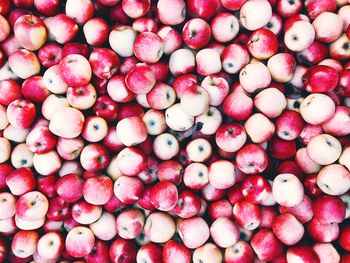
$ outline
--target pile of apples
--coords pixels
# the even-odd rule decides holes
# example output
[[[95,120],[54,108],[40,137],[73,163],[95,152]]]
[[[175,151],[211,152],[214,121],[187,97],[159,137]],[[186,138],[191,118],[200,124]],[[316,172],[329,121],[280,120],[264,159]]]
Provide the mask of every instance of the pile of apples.
[[[350,0],[34,0],[0,0],[0,262],[27,263],[83,262],[92,263],[223,263],[350,263]]]

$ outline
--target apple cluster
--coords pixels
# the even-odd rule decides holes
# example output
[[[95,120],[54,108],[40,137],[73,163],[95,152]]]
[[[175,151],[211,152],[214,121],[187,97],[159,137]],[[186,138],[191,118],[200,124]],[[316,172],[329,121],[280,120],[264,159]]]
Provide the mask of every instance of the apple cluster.
[[[67,263],[221,263],[350,263],[350,0],[36,0],[0,0],[0,263]]]

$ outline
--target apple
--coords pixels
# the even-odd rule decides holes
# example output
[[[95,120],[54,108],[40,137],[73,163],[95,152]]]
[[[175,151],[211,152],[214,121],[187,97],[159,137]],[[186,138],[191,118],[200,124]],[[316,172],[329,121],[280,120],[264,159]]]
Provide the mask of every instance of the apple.
[[[92,231],[88,228],[86,227],[81,226],[73,228],[69,231],[66,237],[65,242],[65,247],[67,251],[68,254],[74,257],[78,258],[83,257],[89,254],[92,250],[94,246],[95,240],[95,238]]]
[[[141,197],[144,189],[144,185],[140,179],[126,176],[121,176],[115,181],[114,186],[114,194],[118,199],[124,203],[128,204],[132,204],[137,202]]]
[[[276,217],[273,222],[272,227],[273,232],[280,241],[284,244],[290,246],[292,246],[298,243],[302,238],[304,234],[304,228],[301,222],[299,222],[297,218],[292,214],[288,213],[284,213]],[[293,231],[290,231],[290,226],[293,225]]]
[[[72,216],[74,220],[80,224],[90,224],[96,221],[101,217],[102,213],[102,207],[100,206],[90,204],[83,200],[76,202],[72,207]]]
[[[194,217],[189,219],[185,219],[179,223],[178,227],[179,235],[185,246],[191,249],[197,248],[204,244],[207,240],[209,238],[210,234],[209,228],[206,222],[200,217]]]
[[[216,263],[222,262],[223,257],[221,252],[219,248],[215,245],[212,243],[207,243],[202,246],[194,250],[193,255],[192,257],[194,262],[198,262],[202,261],[203,263],[207,263],[211,262]]]
[[[315,251],[318,256],[320,260],[320,262],[340,262],[340,256],[337,251],[331,243],[318,243],[313,246],[313,250]]]
[[[140,210],[136,209],[128,209],[130,210],[125,210],[120,213],[116,219],[116,229],[119,236],[124,239],[133,239],[140,235],[141,232],[145,223],[145,219],[144,216]]]
[[[181,35],[175,30],[170,26],[163,26],[156,32],[158,36],[162,39],[164,44],[164,48],[163,53],[167,55],[169,55],[181,47],[182,41]],[[163,19],[160,16],[159,19]],[[162,1],[157,1],[160,2]],[[180,2],[182,1],[177,1]]]
[[[2,192],[1,194],[0,192],[0,201],[1,201],[0,205],[1,207],[0,220],[4,220],[12,218],[15,215],[16,211],[16,200],[15,196],[10,193],[6,192]]]
[[[40,219],[44,217],[48,211],[49,205],[48,199],[40,192],[36,191],[32,191],[26,193],[19,198],[16,204],[16,214],[20,219],[30,221],[35,221]]]
[[[25,49],[21,49],[21,50],[16,51],[9,56],[8,59],[8,65],[13,73],[22,79],[26,79],[30,77],[39,73],[40,71],[40,63],[36,54],[31,51]],[[5,68],[5,66],[2,67]],[[1,77],[0,80],[2,80]]]
[[[41,236],[38,241],[37,246],[37,252],[40,257],[47,259],[55,259],[59,258],[63,249],[64,243],[63,237],[57,232],[52,231],[54,232],[48,232]]]
[[[271,74],[267,67],[263,63],[259,62],[255,63],[252,63],[248,64],[240,70],[239,76],[239,80],[240,84],[245,91],[249,93],[253,93],[258,90],[265,88],[266,88],[270,85],[271,81]],[[257,81],[258,78],[261,81]]]
[[[175,223],[171,216],[163,212],[154,212],[149,215],[146,220],[144,227],[145,234],[148,239],[152,242],[159,243],[164,243],[168,241],[172,238],[175,233],[176,229],[175,228]]]
[[[234,263],[243,262],[252,263],[254,260],[254,254],[253,250],[249,244],[244,241],[241,240],[231,247],[225,249],[224,258],[225,258],[225,262],[230,263]]]
[[[315,263],[320,262],[320,260],[318,256],[309,246],[305,245],[301,245],[293,247],[292,247],[288,249],[286,255],[287,261],[303,261]]]
[[[292,51],[296,52],[301,51],[309,47],[315,39],[316,35],[314,27],[312,26],[310,22],[299,20],[301,21],[296,21],[290,25],[288,29],[286,31],[284,37],[284,43],[287,47],[289,49]]]
[[[22,144],[19,144],[12,149],[11,158],[11,164],[16,168],[27,167],[31,167],[33,164],[33,154],[25,143],[20,143]]]
[[[24,48],[28,50],[33,51],[40,49],[40,47],[44,45],[47,36],[47,32],[46,27],[43,21],[38,17],[31,14],[29,15],[24,15],[18,18],[14,26],[14,34],[19,44]]]
[[[78,32],[78,26],[74,20],[68,16],[64,14],[57,14],[56,16],[50,17],[45,18],[43,22],[45,23],[48,33],[48,38],[57,42],[61,44],[65,44],[72,41],[77,34]],[[64,27],[63,28],[58,25],[64,25]]]
[[[34,175],[32,171],[28,168],[22,167],[11,172],[6,178],[6,183],[9,189],[13,195],[20,196],[35,189],[36,183]],[[7,218],[2,218],[5,219]]]
[[[159,19],[163,24],[168,25],[175,25],[180,24],[185,20],[186,14],[186,5],[184,1],[182,0],[159,0],[157,4],[157,10]],[[172,6],[171,10],[169,10],[169,6]]]
[[[304,189],[302,184],[296,176],[292,174],[281,174],[277,176],[276,176],[273,182],[272,189],[273,196],[277,203],[284,206],[289,207],[297,206],[298,205],[303,201],[304,193]],[[290,189],[294,189],[291,192]]]
[[[248,1],[244,3],[241,7],[239,15],[240,15],[240,19],[242,26],[248,30],[253,31],[265,26],[269,21],[271,19],[272,13],[272,9],[270,3],[266,0],[261,1],[259,0],[254,0],[252,1]]]
[[[216,50],[212,48],[204,48],[206,49],[201,49],[196,55],[196,62],[197,66],[196,68],[197,72],[201,75],[206,76],[219,73],[221,71],[222,67],[221,61],[220,58],[220,53]]]
[[[226,248],[233,246],[234,244],[238,242],[240,235],[239,229],[238,228],[229,218],[225,217],[219,217],[219,218],[215,220],[212,224],[210,228],[210,234],[214,241],[219,247]]]
[[[244,146],[237,152],[236,157],[236,162],[238,169],[247,174],[255,174],[263,172],[266,168],[268,164],[268,159],[266,151],[260,146],[256,144],[247,144]]]
[[[153,243],[150,242],[141,246],[139,250],[137,252],[136,261],[137,263],[146,262],[161,262],[162,260],[162,249],[163,249],[160,245]]]
[[[247,48],[249,52],[254,58],[261,59],[267,59],[271,57],[275,54],[277,53],[278,45],[278,40],[276,35],[271,31],[268,29],[262,28],[253,32],[250,36],[247,43]]]
[[[344,202],[339,197],[324,195],[318,197],[313,201],[312,206],[314,214],[314,216],[319,222],[323,224],[336,223],[342,223],[345,218],[346,212],[346,208]],[[333,211],[331,212],[328,211]]]
[[[15,256],[23,259],[31,256],[34,254],[37,248],[37,244],[39,239],[39,234],[35,231],[27,231],[21,230],[14,235],[11,245],[11,249],[13,253]]]
[[[125,240],[121,238],[118,238],[114,240],[109,249],[109,252],[110,260],[114,263],[120,262],[121,260],[127,263],[131,263],[136,261],[136,257],[137,251],[135,246],[133,242],[128,240]]]
[[[82,86],[88,84],[91,78],[92,70],[88,60],[81,55],[77,54],[71,54],[64,57],[59,64],[59,73],[61,77],[67,85],[75,87]]]
[[[239,226],[247,230],[253,230],[257,228],[260,225],[261,221],[261,213],[260,209],[258,205],[247,201],[245,200],[241,200],[237,201],[233,208],[233,215],[235,220]]]
[[[264,228],[259,230],[259,231],[255,233],[251,240],[251,246],[259,259],[265,261],[272,261],[278,257],[282,252],[283,247],[281,242],[279,241],[271,230]]]
[[[84,183],[83,188],[83,196],[86,201],[91,204],[96,205],[103,205],[107,203],[112,196],[113,192],[113,185],[112,181],[109,177],[101,175],[102,176],[98,176],[87,179]]]

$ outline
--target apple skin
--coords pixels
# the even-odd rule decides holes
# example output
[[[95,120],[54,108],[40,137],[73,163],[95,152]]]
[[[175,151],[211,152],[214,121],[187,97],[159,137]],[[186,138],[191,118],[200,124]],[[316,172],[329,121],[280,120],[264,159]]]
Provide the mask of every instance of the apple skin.
[[[22,85],[22,93],[24,97],[25,98],[32,101],[33,102],[39,103],[43,103],[45,100],[50,94],[49,90],[45,87],[43,80],[43,77],[39,76],[32,76],[24,81]]]
[[[8,187],[13,195],[20,196],[28,192],[33,191],[36,185],[36,184],[33,172],[28,168],[22,167],[11,172],[6,178],[6,183]]]
[[[47,198],[40,192],[36,191],[31,191],[33,192],[28,192],[20,197],[17,202],[16,205],[16,214],[19,218],[23,220],[34,221],[38,220],[44,217],[46,214],[48,210],[49,206]]]
[[[293,207],[289,207],[281,206],[279,208],[280,213],[290,213],[294,215],[302,224],[304,224],[312,219],[314,214],[312,208],[312,200],[306,195],[304,195],[303,201],[298,205]]]
[[[96,240],[93,249],[90,254],[86,255],[84,258],[86,261],[88,263],[98,262],[105,263],[109,262],[109,254],[108,247],[104,242],[100,240]]]
[[[297,245],[299,246],[292,247],[288,249],[286,255],[287,261],[298,261],[313,263],[320,263],[320,260],[316,253],[308,246],[304,245]]]
[[[309,234],[316,242],[332,242],[338,239],[340,231],[339,226],[338,224],[334,223],[322,224],[315,216],[307,225],[306,227]]]
[[[213,239],[215,243],[215,244],[222,248],[227,248],[232,246],[239,241],[240,235],[239,229],[238,228],[235,223],[228,218],[226,217],[219,217],[219,218],[215,220],[212,224],[210,228],[210,234]]]
[[[116,238],[118,239],[114,240],[109,249],[110,260],[114,263],[120,262],[120,260],[122,260],[127,263],[132,263],[136,261],[136,257],[137,251],[135,246],[133,242],[128,240],[125,240],[121,238]]]
[[[177,205],[175,206],[174,210],[177,215],[182,218],[190,218],[196,215],[200,212],[201,204],[201,202],[199,196],[194,192],[189,190],[185,190],[179,193]]]
[[[156,208],[161,211],[169,211],[173,209],[177,205],[178,199],[178,191],[175,185],[167,181],[161,181],[156,184],[152,189],[150,199],[151,197],[151,202],[155,208]]]
[[[236,158],[236,162],[238,169],[240,169],[243,173],[248,174],[257,174],[263,172],[266,168],[268,163],[268,159],[266,151],[260,146],[255,144],[247,144],[241,148],[237,153]]]
[[[95,48],[91,53],[89,58],[89,62],[91,66],[91,69],[94,75],[101,79],[109,79],[117,72],[118,72],[120,66],[120,62],[119,58],[117,54],[111,50],[106,48]]]
[[[145,223],[144,230],[146,236],[151,242],[158,243],[164,243],[168,241],[172,238],[176,231],[176,227],[173,218],[169,215],[163,212],[152,212],[147,218]]]
[[[271,18],[272,14],[272,9],[270,3],[267,1],[260,1],[254,0],[253,2],[249,1],[245,2],[241,7],[239,15],[240,15],[240,20],[244,28],[248,29],[246,30],[254,31],[264,26],[268,23]]]
[[[345,226],[340,233],[339,239],[339,243],[343,249],[344,247],[344,249],[349,252],[350,250],[350,240],[349,236],[350,230],[349,226]]]
[[[159,19],[163,24],[172,26],[180,24],[185,20],[186,14],[186,5],[185,1],[181,0],[159,0],[157,4],[157,11]],[[169,5],[173,7],[169,11]]]
[[[271,187],[268,181],[263,177],[259,175],[251,175],[248,177],[244,178],[241,184],[241,190],[244,197],[248,202],[251,202],[257,204],[263,204],[268,198],[271,193]]]
[[[198,217],[194,217],[189,219],[184,219],[178,226],[178,228],[179,234],[185,246],[191,249],[197,248],[204,244],[208,239],[210,235],[209,228],[206,222],[202,218]],[[200,232],[197,232],[197,230],[200,230]],[[200,236],[197,234],[200,233]]]
[[[222,262],[223,256],[221,250],[215,244],[211,243],[207,243],[202,246],[196,249],[193,253],[193,254],[192,258],[194,262],[200,261],[201,260],[205,263],[214,262],[212,263],[217,263]]]
[[[331,91],[337,86],[339,80],[339,76],[337,71],[333,68],[329,66],[322,65],[318,65],[310,68],[307,72],[303,79],[304,81],[304,85],[307,91],[314,93],[323,93]]]
[[[58,136],[69,139],[72,138],[78,137],[82,131],[83,127],[83,124],[85,120],[84,116],[79,110],[69,107],[61,107],[54,113],[51,120],[50,121],[49,128],[52,133]],[[62,126],[63,122],[71,125],[66,125],[63,130]]]
[[[39,238],[37,245],[37,252],[39,256],[49,260],[58,258],[63,250],[63,246],[64,242],[63,238],[60,233],[52,231],[53,232],[47,232]]]
[[[237,263],[241,262],[252,263],[254,262],[254,252],[250,245],[247,242],[240,240],[234,246],[225,249],[224,258],[225,258],[225,262],[230,263]]]
[[[318,219],[319,222],[324,224],[335,223],[341,223],[345,219],[345,215],[346,209],[344,202],[339,197],[324,195],[316,198],[313,202],[312,206],[314,213],[314,217]]]
[[[162,252],[163,248],[160,245],[153,243],[150,242],[141,246],[137,253],[136,260],[137,263],[145,262],[160,263],[162,262]]]
[[[74,228],[69,231],[66,237],[65,244],[66,249],[68,254],[71,256],[78,258],[83,257],[89,254],[92,250],[94,246],[95,240],[95,238],[92,231],[88,228],[86,227],[80,226]]]
[[[92,74],[92,70],[88,60],[86,58],[81,55],[76,54],[72,54],[64,57],[59,64],[59,69],[60,75],[65,82],[70,86],[77,87],[82,86],[88,84],[91,79]]]
[[[184,245],[173,240],[169,240],[171,241],[166,242],[163,248],[162,253],[162,261],[165,263],[170,263],[175,258],[180,261],[186,263],[192,262],[191,261],[191,254],[190,249],[189,249]]]
[[[271,230],[264,228],[259,230],[259,231],[255,233],[251,240],[251,245],[254,251],[257,255],[260,260],[269,261],[271,261],[278,257],[282,252],[283,246],[281,242],[277,239]]]
[[[287,213],[280,215],[276,217],[272,225],[272,228],[273,232],[280,241],[284,244],[290,246],[292,246],[299,242],[302,238],[304,234],[304,228],[302,224],[298,221],[294,215]],[[288,229],[290,225],[294,226],[294,230],[291,234]]]
[[[122,202],[127,204],[131,204],[135,203],[141,198],[144,188],[144,186],[141,180],[137,178],[125,176],[121,176],[115,181],[114,186],[114,195]]]
[[[19,44],[26,49],[31,51],[38,50],[45,43],[47,35],[46,27],[43,21],[39,17],[32,15],[23,15],[17,19],[14,28],[14,34]],[[31,36],[35,36],[35,38],[31,38]]]
[[[233,215],[235,220],[239,226],[247,230],[253,230],[260,226],[261,220],[261,213],[260,208],[257,204],[251,203],[243,199],[241,200],[236,202],[236,203],[233,208]]]
[[[21,230],[15,234],[12,241],[11,245],[11,249],[14,255],[20,258],[26,258],[31,256],[35,253],[37,245],[39,238],[39,234],[35,231],[29,231]]]
[[[155,74],[149,66],[145,64],[137,64],[135,67],[130,70],[126,76],[125,81],[126,84],[130,91],[136,94],[143,94],[147,93],[153,88],[156,83],[156,79]]]
[[[160,37],[156,34],[152,32],[143,32],[136,37],[133,48],[134,53],[137,58],[143,62],[148,63],[157,63],[162,56],[164,51],[164,44],[162,38]],[[147,52],[143,51],[147,49]]]
[[[163,26],[157,31],[157,35],[162,38],[162,39],[164,43],[164,54],[169,55],[181,47],[182,41],[181,35],[175,30],[172,27],[168,26]]]
[[[22,98],[21,90],[21,86],[14,80],[10,79],[5,79],[7,80],[1,80],[0,83],[0,102],[3,106],[7,106],[14,101]]]
[[[304,189],[302,184],[298,178],[294,175],[292,174],[281,174],[276,177],[275,178],[273,182],[272,189],[273,196],[277,203],[284,206],[291,207],[299,205],[303,200],[304,194]],[[293,185],[293,193],[287,190]]]
[[[122,0],[122,8],[126,15],[134,19],[141,17],[143,17],[149,11],[151,4],[149,0],[136,1],[134,0]]]
[[[211,30],[209,24],[204,20],[200,18],[193,18],[186,23],[183,28],[182,34],[182,38],[185,44],[189,47],[193,49],[200,49],[206,46],[209,42],[211,34]]]
[[[318,15],[324,12],[332,12],[336,10],[337,4],[336,2],[327,0],[323,0],[319,2],[312,0],[313,1],[308,1],[305,5],[306,8],[309,16],[311,19],[315,19]]]
[[[142,231],[145,221],[145,220],[144,216],[140,210],[136,209],[129,209],[121,212],[116,219],[116,228],[118,235],[124,239],[133,239],[140,235]]]
[[[88,58],[90,52],[87,44],[75,42],[69,42],[64,45],[62,51],[62,57],[65,57],[72,54],[75,54],[85,56],[83,57]]]
[[[98,176],[87,179],[84,183],[83,188],[83,196],[86,201],[91,204],[96,205],[103,205],[107,203],[109,201],[113,194],[113,183],[111,179],[109,177],[101,175],[102,176]]]

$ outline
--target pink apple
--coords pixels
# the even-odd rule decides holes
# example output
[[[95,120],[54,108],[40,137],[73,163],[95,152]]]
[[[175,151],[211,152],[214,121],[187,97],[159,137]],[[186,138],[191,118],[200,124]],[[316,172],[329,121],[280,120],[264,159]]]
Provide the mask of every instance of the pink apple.
[[[47,35],[46,27],[43,21],[39,17],[32,15],[23,15],[17,19],[14,28],[14,34],[19,44],[24,48],[32,51],[37,50],[45,43]]]
[[[15,256],[23,259],[32,256],[35,252],[37,248],[37,244],[39,239],[39,234],[35,231],[26,231],[22,230],[18,232],[17,232],[14,237],[11,244],[11,249]]]
[[[178,228],[179,234],[186,247],[190,248],[191,249],[197,248],[204,244],[206,242],[210,235],[209,228],[206,222],[202,218],[198,217],[193,217],[195,218],[185,219],[179,223]]]
[[[84,120],[84,116],[79,110],[69,107],[61,107],[54,113],[50,122],[49,128],[52,133],[56,135],[65,138],[69,138],[67,139],[78,137],[82,131],[83,127]],[[61,126],[64,124],[68,124],[70,125]]]
[[[164,243],[168,241],[172,238],[175,233],[176,229],[175,228],[175,223],[171,216],[163,212],[154,212],[149,215],[146,220],[144,228],[145,234],[148,239],[152,242],[159,243]]]
[[[40,71],[40,63],[36,54],[32,52],[25,49],[21,49],[11,54],[8,58],[9,67],[10,67],[14,74],[23,79],[26,79],[30,77],[39,73]]]
[[[236,263],[243,262],[252,263],[254,260],[254,254],[253,250],[249,244],[244,241],[241,240],[231,247],[225,249],[225,255],[224,253],[225,258],[225,262],[230,263]]]
[[[279,240],[276,237],[271,230],[265,228],[260,230],[254,234],[253,238],[251,240],[251,245],[254,251],[259,259],[265,261],[271,261],[278,257],[282,252],[283,247]]]
[[[88,60],[84,57],[81,55],[76,54],[72,54],[64,57],[59,64],[59,72],[61,77],[67,84],[67,85],[75,87],[82,86],[89,83],[92,74],[92,70]]]
[[[17,202],[16,207],[16,214],[19,218],[23,220],[34,221],[38,220],[44,217],[46,214],[48,210],[49,204],[47,198],[40,192],[36,191],[32,191],[25,194],[20,197]]]
[[[51,17],[47,17],[44,21],[48,31],[48,38],[57,42],[61,44],[65,44],[72,41],[77,34],[79,29],[78,26],[73,19],[68,16],[64,14],[58,14],[55,16]]]
[[[133,239],[137,237],[141,232],[143,228],[145,220],[144,216],[140,210],[136,209],[128,209],[130,210],[125,210],[121,212],[118,216],[116,220],[116,228],[118,235],[124,239]]]
[[[125,240],[121,238],[118,238],[114,240],[109,249],[109,257],[112,263],[117,263],[121,261],[123,261],[126,263],[132,263],[136,261],[136,258],[137,250],[133,242],[128,240]]]
[[[95,238],[92,231],[88,228],[86,227],[81,226],[73,228],[69,231],[66,237],[65,244],[66,250],[67,248],[67,253],[72,256],[78,258],[83,257],[89,254],[92,250],[94,246],[95,240]]]
[[[121,176],[115,181],[114,186],[114,193],[117,198],[121,201],[128,204],[132,204],[137,202],[141,197],[143,192],[144,186],[141,180],[140,179],[126,176]]]

